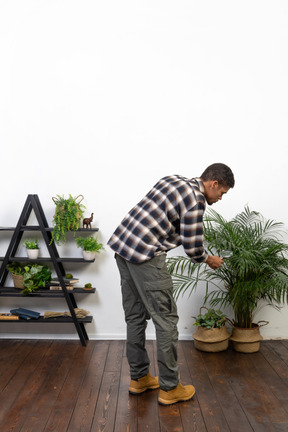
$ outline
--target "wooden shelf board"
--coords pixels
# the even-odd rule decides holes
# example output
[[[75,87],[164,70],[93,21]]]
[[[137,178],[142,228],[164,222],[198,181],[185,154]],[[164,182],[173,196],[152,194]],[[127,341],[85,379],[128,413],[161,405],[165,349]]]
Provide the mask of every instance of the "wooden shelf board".
[[[24,296],[21,292],[21,290],[13,287],[0,287],[0,297],[40,297],[64,297],[64,295],[63,291],[59,290],[39,289],[37,292],[29,294],[30,295]],[[68,294],[91,294],[95,293],[96,289],[97,288],[93,288],[90,290],[85,290],[82,288],[75,288],[72,290],[67,290]]]
[[[37,319],[33,319],[27,320],[22,319],[16,320],[0,320],[0,323],[22,323],[20,324],[27,323],[37,324],[44,323],[73,323],[73,319],[70,317],[60,317],[48,318],[44,319],[44,318],[45,317],[41,316]],[[76,320],[80,323],[91,323],[93,319],[93,317],[92,316],[88,316],[84,318],[79,318]]]
[[[15,256],[9,258],[9,262],[52,262],[52,258],[50,257],[39,257],[36,259],[30,259],[27,257],[19,257]],[[60,258],[56,258],[56,262],[67,263],[90,263],[95,262],[95,259],[91,260],[84,260],[83,258],[67,257],[58,257]],[[0,257],[0,261],[4,261],[4,257]]]
[[[41,231],[41,229],[39,225],[22,225],[21,227],[21,231]],[[87,232],[87,233],[91,232],[95,232],[99,231],[99,228],[80,228],[75,232]],[[14,231],[15,229],[15,227],[0,227],[0,231]],[[53,227],[45,227],[44,230],[48,232],[51,232],[53,229]],[[72,233],[74,233],[74,231],[68,231],[67,234]]]

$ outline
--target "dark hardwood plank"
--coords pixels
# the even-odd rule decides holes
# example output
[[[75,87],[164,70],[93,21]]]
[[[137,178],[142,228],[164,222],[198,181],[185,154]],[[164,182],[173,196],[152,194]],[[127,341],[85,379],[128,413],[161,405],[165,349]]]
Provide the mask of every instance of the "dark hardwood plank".
[[[160,427],[158,415],[158,389],[152,391],[148,391],[141,395],[136,396],[138,399],[138,432],[145,432],[147,431],[160,432]],[[153,341],[147,341],[146,346],[147,352],[150,359],[150,373],[155,376],[158,375],[158,370],[156,374],[155,362]]]
[[[117,404],[119,385],[120,379],[120,371],[116,372],[104,372],[97,405],[95,412],[94,418],[91,429],[91,432],[113,432],[114,430],[115,421]]]
[[[187,341],[182,341],[178,347],[178,360],[180,376],[180,379],[183,385],[194,385],[196,392],[192,400],[184,403],[179,404],[179,407],[184,431],[199,432],[206,432],[206,428],[202,413],[198,399],[197,392],[197,385],[193,380],[189,371],[190,355],[187,360],[184,352],[184,348],[186,345],[192,349],[194,348],[193,342]]]
[[[281,341],[263,341],[261,347],[261,352],[264,352],[266,357],[270,356],[269,358],[273,357],[273,363],[274,364],[270,363],[273,368],[277,368],[279,364],[279,371],[280,369],[279,375],[286,379],[288,378],[288,347]],[[286,365],[286,368],[283,366]],[[274,363],[275,360],[275,365]]]
[[[160,428],[161,432],[184,432],[182,425],[180,412],[179,407],[179,405],[175,404],[174,405],[164,406],[159,405],[159,412]]]
[[[200,405],[206,428],[208,432],[216,431],[223,432],[230,432],[228,424],[216,394],[208,376],[205,366],[205,357],[203,357],[201,352],[197,351],[194,347],[194,342],[189,344],[183,344],[183,348],[193,382],[195,387],[198,400]]]
[[[138,401],[140,397],[129,394],[128,389],[130,381],[130,374],[128,362],[126,357],[124,354],[122,361],[121,373],[117,407],[115,422],[114,432],[137,432],[138,422]]]
[[[94,344],[87,343],[89,344],[85,347],[77,345],[74,360],[69,370],[64,383],[52,409],[47,423],[44,430],[46,432],[62,432],[67,430],[71,418],[73,414],[73,411],[76,405],[77,398],[85,376],[88,365],[94,348]],[[62,373],[65,373],[64,368]]]
[[[281,340],[281,342],[288,350],[288,340]]]
[[[78,343],[75,341],[54,341],[52,348],[58,355],[55,356],[53,363],[50,363],[46,378],[33,403],[29,412],[26,416],[26,419],[21,429],[21,432],[42,432],[45,428],[53,407],[60,393],[68,373],[74,360],[75,353],[78,349]]]
[[[271,392],[276,396],[278,400],[284,403],[283,407],[288,409],[288,378],[283,377],[283,375],[279,376],[273,366],[273,361],[272,363],[272,367],[265,355],[266,348],[269,350],[268,346],[262,345],[261,352],[254,354],[251,358],[253,365],[257,370],[259,374],[268,386]],[[287,368],[282,363],[282,371]],[[283,372],[286,374],[286,371]]]
[[[270,432],[275,431],[270,415],[273,415],[269,411],[269,404],[274,404],[273,397],[270,397],[269,390],[259,374],[257,372],[252,363],[251,358],[254,354],[248,354],[238,353],[229,349],[224,358],[225,363],[224,368],[227,377],[239,401],[239,404],[242,408],[251,426],[255,432]]]
[[[168,406],[163,406],[158,404],[158,390],[154,391],[153,392],[155,400],[155,406],[158,405],[158,412],[157,419],[159,422],[159,427],[161,432],[183,432],[181,417],[180,412],[179,405],[176,404]],[[158,375],[157,349],[157,345],[156,341],[149,341],[152,342],[154,357],[153,359],[149,351],[149,346],[148,348],[148,352],[152,361],[151,366],[151,370],[156,372],[153,374]],[[157,430],[159,430],[156,423]],[[149,430],[153,429],[146,429]]]
[[[114,430],[115,421],[120,380],[121,368],[125,342],[116,340],[117,341],[110,341],[107,357],[104,369],[103,377],[98,400],[92,425],[91,432],[113,432]]]
[[[236,395],[233,390],[233,388],[230,384],[227,373],[226,368],[223,368],[223,357],[227,354],[224,352],[217,353],[202,353],[203,362],[205,366],[207,373],[214,391],[220,404],[228,425],[231,432],[254,432],[242,408]]]
[[[23,348],[23,358],[21,350],[17,350],[18,355],[22,361],[19,361],[19,366],[16,372],[14,369],[11,375],[10,375],[8,383],[1,393],[0,416],[0,424],[4,422],[6,417],[12,408],[13,411],[13,404],[16,404],[20,394],[30,377],[33,376],[35,370],[39,367],[47,349],[50,346],[51,342],[43,341],[27,341],[28,350],[26,349],[25,344],[20,344]],[[28,351],[30,355],[26,355]],[[1,427],[0,430],[4,430]],[[31,351],[31,346],[33,347]]]
[[[7,413],[3,422],[0,423],[0,430],[8,430],[10,424],[13,422],[13,431],[20,431],[21,428],[26,419],[28,414],[34,407],[37,403],[36,394],[40,393],[40,390],[47,378],[52,375],[59,358],[63,350],[63,344],[48,342],[47,340],[47,348],[46,352],[38,366],[26,381],[25,385],[19,393],[11,408]]]
[[[0,368],[1,372],[0,377],[0,391],[2,391],[17,371],[24,360],[26,356],[28,356],[34,347],[37,341],[22,341],[14,340],[16,341],[6,340],[0,340]]]
[[[121,369],[122,362],[122,358],[124,354],[124,350],[125,344],[123,340],[111,340],[109,344],[109,349],[105,366],[105,371],[108,372],[119,372]]]
[[[251,359],[256,368],[259,370],[259,373],[269,388],[271,392],[276,399],[274,406],[276,419],[272,418],[273,425],[277,431],[288,430],[288,423],[287,419],[288,407],[288,379],[287,374],[288,370],[287,365],[287,360],[288,346],[285,342],[279,341],[266,341],[262,343],[261,350],[261,355],[256,356]],[[283,410],[286,415],[281,415]],[[273,409],[273,404],[270,408]],[[269,358],[270,364],[268,361]]]
[[[66,432],[89,432],[92,424],[95,409],[99,395],[102,378],[106,359],[109,347],[109,341],[97,341],[95,344],[92,356],[90,361],[88,367],[76,404],[77,409],[74,409],[71,421]]]

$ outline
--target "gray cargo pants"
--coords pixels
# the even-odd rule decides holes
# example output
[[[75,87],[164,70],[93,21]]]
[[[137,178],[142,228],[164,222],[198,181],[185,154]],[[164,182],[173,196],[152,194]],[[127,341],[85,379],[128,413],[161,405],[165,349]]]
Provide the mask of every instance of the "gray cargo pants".
[[[151,318],[154,324],[156,332],[157,350],[157,357],[159,372],[159,378],[160,388],[166,391],[177,387],[179,380],[178,375],[177,354],[178,331],[177,326],[178,320],[177,307],[172,294],[173,288],[172,279],[168,271],[165,263],[166,259],[166,255],[159,255],[146,262],[139,264],[132,264],[116,254],[115,257],[120,273],[121,278],[122,296],[123,305],[127,327],[127,356],[130,367],[130,371],[131,379],[138,379],[148,374],[150,362],[145,346],[145,332],[147,325],[147,319]]]

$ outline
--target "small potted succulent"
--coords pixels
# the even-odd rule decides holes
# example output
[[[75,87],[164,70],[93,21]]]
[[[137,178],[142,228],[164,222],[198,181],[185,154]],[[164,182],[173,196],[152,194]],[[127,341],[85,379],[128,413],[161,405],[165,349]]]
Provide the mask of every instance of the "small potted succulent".
[[[76,243],[77,247],[80,247],[83,251],[83,256],[84,260],[88,260],[90,261],[95,259],[96,253],[100,253],[101,250],[104,250],[103,244],[98,242],[96,238],[90,236],[88,237],[79,237],[76,239]]]
[[[92,284],[90,283],[86,283],[83,288],[83,290],[88,291],[94,290],[93,289]]]
[[[33,240],[29,240],[29,239],[24,242],[24,246],[25,246],[28,258],[33,259],[37,259],[39,255],[39,248],[38,239]]]

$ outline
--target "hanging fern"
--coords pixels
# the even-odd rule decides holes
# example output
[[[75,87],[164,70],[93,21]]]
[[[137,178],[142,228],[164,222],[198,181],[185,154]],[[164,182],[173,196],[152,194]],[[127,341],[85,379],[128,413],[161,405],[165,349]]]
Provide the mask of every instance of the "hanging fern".
[[[64,196],[57,195],[57,198],[52,198],[56,206],[54,217],[52,222],[53,226],[52,237],[51,244],[53,240],[58,245],[66,241],[66,234],[69,230],[74,232],[78,230],[80,225],[80,221],[83,217],[85,206],[81,202],[83,199],[83,195],[73,198],[70,193],[68,199],[65,199]]]

